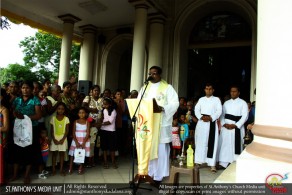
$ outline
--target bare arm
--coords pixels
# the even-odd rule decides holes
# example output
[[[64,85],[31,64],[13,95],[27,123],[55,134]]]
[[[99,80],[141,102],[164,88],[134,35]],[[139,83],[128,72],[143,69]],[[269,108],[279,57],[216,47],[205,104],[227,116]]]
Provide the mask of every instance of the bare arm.
[[[35,113],[36,114],[32,115],[29,116],[31,120],[38,120],[42,117],[41,106],[37,105],[39,106],[35,106]]]
[[[69,124],[66,124],[65,131],[65,133],[63,137],[60,141],[60,144],[63,144],[67,137],[69,130]]]
[[[55,132],[54,127],[51,123],[51,131],[52,139],[55,145],[58,145],[60,143],[55,139],[54,130]]]
[[[0,128],[0,132],[7,132],[9,129],[9,112],[7,108],[4,108],[2,112],[3,116],[3,123],[1,127]]]

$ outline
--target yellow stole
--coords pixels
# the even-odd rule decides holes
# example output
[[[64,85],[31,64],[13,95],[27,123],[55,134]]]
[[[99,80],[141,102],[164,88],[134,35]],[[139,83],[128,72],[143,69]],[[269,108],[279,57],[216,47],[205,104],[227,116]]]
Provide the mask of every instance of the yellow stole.
[[[166,100],[167,102],[166,95],[166,90],[168,86],[168,84],[165,80],[161,79],[160,84],[158,88],[157,93],[155,99],[158,105],[161,106],[165,105],[167,103]],[[146,96],[144,97],[148,97],[148,94],[152,84],[151,82],[149,83],[144,95]],[[143,89],[147,86],[145,85]]]
[[[137,124],[135,133],[138,162],[138,174],[143,175],[148,175],[148,170],[149,160],[154,160],[152,159],[158,158],[158,148],[160,137],[161,113],[153,113],[153,100],[145,100],[150,97],[148,96],[152,83],[149,83],[144,95],[145,99],[142,100],[137,116]],[[167,103],[166,94],[166,90],[168,86],[168,82],[161,80],[156,94],[155,99],[158,105],[162,106]],[[138,104],[139,100],[126,99],[131,116],[132,116]],[[145,89],[146,85],[142,88]]]

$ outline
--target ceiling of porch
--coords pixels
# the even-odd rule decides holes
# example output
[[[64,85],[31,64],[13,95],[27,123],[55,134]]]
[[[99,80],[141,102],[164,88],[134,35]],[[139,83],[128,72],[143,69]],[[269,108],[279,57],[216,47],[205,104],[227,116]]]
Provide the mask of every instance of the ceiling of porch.
[[[135,15],[135,7],[127,0],[57,0],[44,1],[36,0],[1,0],[1,9],[2,15],[6,16],[19,22],[22,22],[31,26],[43,29],[52,32],[61,33],[63,29],[63,21],[57,16],[68,14],[73,15],[81,19],[80,21],[75,23],[74,28],[74,35],[81,35],[82,30],[78,27],[91,24],[95,26],[99,29],[104,29],[114,27],[125,27],[134,23]],[[154,12],[152,7],[148,12]]]

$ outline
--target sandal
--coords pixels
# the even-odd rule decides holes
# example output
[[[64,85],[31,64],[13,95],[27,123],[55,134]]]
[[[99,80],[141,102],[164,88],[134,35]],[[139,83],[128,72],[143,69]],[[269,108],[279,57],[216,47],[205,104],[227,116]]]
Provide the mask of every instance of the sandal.
[[[42,174],[38,174],[38,178],[41,179],[47,179],[47,175],[46,177],[45,175],[41,173]]]
[[[46,170],[43,170],[41,173],[41,174],[48,175],[50,173]]]
[[[106,163],[104,163],[103,166],[104,169],[109,169],[109,165]]]
[[[72,173],[72,169],[69,169],[68,172],[69,175],[73,174]]]
[[[216,167],[211,167],[211,171],[212,173],[216,173],[217,172]]]
[[[82,175],[84,172],[83,167],[79,167],[78,172],[79,175]]]

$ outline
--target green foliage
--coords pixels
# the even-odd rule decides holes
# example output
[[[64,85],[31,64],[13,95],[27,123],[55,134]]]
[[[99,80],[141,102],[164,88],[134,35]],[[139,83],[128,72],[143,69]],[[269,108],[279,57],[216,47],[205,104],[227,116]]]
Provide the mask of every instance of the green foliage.
[[[24,58],[24,65],[14,64],[10,64],[7,68],[1,69],[0,76],[1,74],[1,83],[8,81],[24,79],[28,78],[33,79],[37,79],[41,81],[46,78],[49,78],[53,80],[57,79],[59,70],[59,64],[60,60],[62,39],[52,34],[45,33],[41,32],[37,32],[34,36],[27,37],[18,45],[23,48]],[[78,77],[79,64],[80,52],[80,45],[72,44],[71,56],[70,69],[70,74],[74,74]]]
[[[74,74],[77,78],[78,76],[79,71],[80,55],[80,45],[73,44],[72,46],[71,53],[71,59],[70,70],[71,74]]]
[[[38,79],[37,75],[33,72],[32,72],[28,66],[23,66],[19,64],[11,64],[6,68],[1,68],[0,75],[0,82],[3,83],[11,81],[28,80],[38,80]]]
[[[26,66],[34,67],[39,66],[38,69],[51,69],[52,72],[59,70],[59,66],[61,51],[61,47],[62,39],[54,35],[46,33],[37,32],[34,37],[27,37],[22,41],[20,43],[20,47],[24,47],[23,51],[25,55],[24,61]],[[72,43],[70,70],[73,73],[78,74],[79,65],[80,51],[80,46]]]
[[[23,51],[25,55],[24,59],[25,65],[32,67],[35,67],[37,64],[42,68],[49,66],[53,69],[52,70],[58,69],[59,62],[60,58],[61,44],[61,39],[51,34],[37,32],[34,37],[26,37],[24,40],[20,42],[20,47],[24,48]]]

